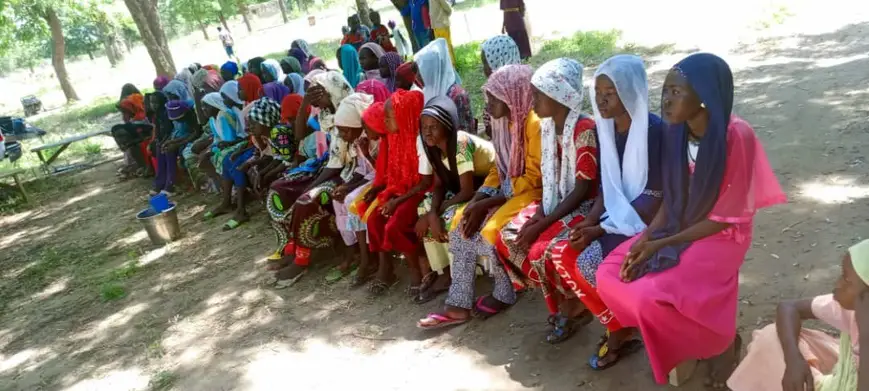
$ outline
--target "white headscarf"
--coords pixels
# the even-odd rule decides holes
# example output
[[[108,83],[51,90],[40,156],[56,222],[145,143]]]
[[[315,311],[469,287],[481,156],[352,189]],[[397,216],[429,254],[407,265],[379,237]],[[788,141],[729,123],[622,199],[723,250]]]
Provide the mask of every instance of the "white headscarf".
[[[452,63],[446,40],[442,38],[438,38],[423,48],[415,55],[414,60],[418,66],[420,76],[424,84],[423,90],[426,103],[439,96],[446,96],[449,89],[452,85],[456,83],[457,78]]]
[[[283,83],[285,76],[279,62],[273,59],[267,59],[261,64],[261,69],[266,72],[269,72],[276,82]]]
[[[648,121],[649,109],[647,76],[642,58],[631,55],[617,55],[604,62],[595,73],[595,82],[600,75],[606,75],[613,83],[620,99],[631,118],[631,124],[624,153],[620,163],[615,140],[615,120],[602,118],[595,99],[594,87],[589,89],[591,103],[594,111],[599,144],[602,187],[607,218],[601,224],[602,228],[609,233],[633,236],[645,230],[646,226],[631,204],[645,189],[648,178]]]
[[[535,72],[532,78],[532,84],[538,89],[549,97],[570,109],[569,113],[565,121],[561,142],[556,139],[555,121],[551,118],[541,119],[542,168],[543,178],[543,198],[542,203],[545,215],[551,214],[561,201],[565,199],[574,188],[576,181],[575,175],[577,157],[574,138],[574,131],[576,124],[580,118],[583,96],[582,76],[583,68],[581,64],[574,60],[565,58],[559,58],[546,63]],[[562,148],[560,159],[557,152],[559,143]]]
[[[362,114],[374,101],[373,96],[363,93],[353,93],[342,100],[336,111],[335,118],[335,122],[336,126],[341,126],[345,127],[358,128],[362,128]]]
[[[244,105],[244,101],[239,98],[239,86],[237,81],[233,80],[223,84],[220,89],[220,94],[227,97],[234,102],[240,105]],[[246,120],[245,116],[242,112],[242,110],[236,107],[232,107],[230,111],[229,111],[239,123],[243,133],[246,128]]]

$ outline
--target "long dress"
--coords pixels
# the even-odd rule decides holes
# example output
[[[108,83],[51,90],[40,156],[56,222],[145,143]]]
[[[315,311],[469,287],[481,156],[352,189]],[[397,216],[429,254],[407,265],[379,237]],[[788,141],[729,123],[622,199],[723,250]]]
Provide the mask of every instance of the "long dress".
[[[492,143],[460,130],[457,134],[456,167],[458,176],[471,172],[476,178],[486,178],[495,166],[495,151]],[[449,243],[442,243],[433,238],[430,229],[424,240],[425,251],[432,270],[442,274],[443,270],[451,264],[451,253],[449,249]],[[444,230],[449,233],[454,230],[461,219],[466,202],[452,205],[441,214],[440,220],[444,222]],[[426,197],[420,204],[418,210],[419,216],[423,216],[431,211],[432,193],[427,193]],[[434,174],[431,164],[419,167],[421,174],[428,175]],[[441,162],[449,170],[449,161],[444,157]],[[444,197],[444,201],[449,200],[453,195],[449,193]]]
[[[576,180],[592,181],[583,201],[578,208],[545,229],[530,247],[524,247],[517,241],[519,233],[524,224],[533,217],[541,206],[541,202],[534,202],[523,209],[508,223],[502,228],[497,246],[498,253],[516,289],[522,290],[531,286],[541,286],[545,297],[553,293],[547,284],[541,284],[542,280],[541,275],[547,274],[552,275],[554,271],[546,269],[546,265],[552,265],[551,259],[560,256],[569,243],[568,239],[571,228],[583,221],[590,210],[597,192],[598,180],[597,143],[595,133],[595,121],[590,118],[581,118],[576,124],[574,131],[574,141],[576,149]],[[542,159],[560,159],[560,141],[558,156],[542,156]],[[544,177],[544,181],[557,179]]]
[[[532,56],[529,36],[522,11],[525,6],[523,0],[500,0],[500,8],[503,12],[504,16],[503,24],[507,33],[516,43],[520,50],[521,59],[526,59]]]
[[[362,176],[366,182],[364,183],[346,195],[344,201],[340,202],[333,200],[333,205],[337,227],[345,244],[349,246],[356,244],[358,240],[356,234],[366,230],[366,225],[362,221],[357,214],[350,213],[349,206],[369,188],[375,177],[375,163],[367,158],[363,152],[366,148],[369,156],[373,159],[377,158],[379,151],[379,141],[372,141],[363,133],[352,147],[356,149],[356,157],[357,161],[355,173]]]
[[[469,238],[463,237],[461,221],[450,233],[449,250],[453,258],[451,272],[452,281],[445,301],[446,305],[467,309],[473,306],[477,259],[481,259],[484,267],[494,281],[492,294],[495,299],[506,304],[514,304],[516,297],[509,277],[498,259],[495,245],[499,230],[525,207],[541,198],[542,177],[540,169],[541,152],[540,141],[540,119],[531,111],[526,121],[524,138],[526,149],[524,171],[521,176],[510,178],[509,183],[502,183],[497,165],[493,165],[483,185],[477,192],[492,196],[503,195],[509,199],[504,204],[489,211],[480,231]]]
[[[727,130],[727,162],[718,198],[708,217],[712,221],[732,224],[719,233],[694,241],[679,257],[680,261],[676,266],[658,273],[650,273],[632,282],[623,282],[620,277],[620,269],[625,257],[639,235],[623,243],[609,254],[599,268],[596,277],[600,296],[623,326],[640,328],[656,381],[661,384],[666,383],[668,372],[685,360],[714,357],[722,352],[733,342],[736,332],[737,297],[738,293],[738,271],[751,244],[754,214],[759,209],[787,201],[777,181],[761,145],[750,126],[744,121],[733,115]],[[678,157],[665,155],[664,159],[673,159]]]
[[[579,252],[568,246],[559,257],[553,257],[551,268],[560,272],[557,279],[547,279],[547,283],[552,285],[551,289],[556,290],[565,298],[579,298],[609,331],[618,331],[621,326],[600,298],[596,289],[597,283],[595,275],[599,266],[610,252],[623,242],[629,239],[627,236],[607,233],[590,243],[586,248]],[[648,177],[645,189],[631,204],[645,223],[651,222],[662,200],[661,147],[662,120],[653,114],[649,114],[648,143]],[[615,142],[620,164],[624,157],[628,135],[615,132]],[[549,296],[546,301],[551,314],[558,312],[558,301]]]

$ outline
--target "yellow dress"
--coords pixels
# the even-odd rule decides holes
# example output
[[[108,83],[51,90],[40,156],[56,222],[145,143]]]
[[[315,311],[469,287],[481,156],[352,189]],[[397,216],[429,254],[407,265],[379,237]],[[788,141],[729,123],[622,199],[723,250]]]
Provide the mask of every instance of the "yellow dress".
[[[489,244],[496,245],[500,230],[523,209],[534,201],[539,201],[542,197],[541,149],[540,118],[532,111],[526,120],[525,135],[525,170],[522,176],[511,179],[514,196],[506,201],[487,221],[482,228],[481,235]],[[501,184],[497,166],[493,166],[483,185],[484,187],[499,188]]]

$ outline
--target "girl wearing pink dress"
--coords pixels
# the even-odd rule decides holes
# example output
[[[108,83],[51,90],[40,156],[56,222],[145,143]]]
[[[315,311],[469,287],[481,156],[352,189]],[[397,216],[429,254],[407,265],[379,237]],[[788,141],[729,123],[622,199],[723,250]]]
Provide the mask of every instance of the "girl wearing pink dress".
[[[748,123],[732,114],[733,80],[729,66],[720,58],[711,54],[702,53],[689,56],[674,66],[667,75],[663,88],[661,107],[665,121],[663,158],[664,200],[662,206],[645,232],[624,243],[610,253],[597,271],[599,295],[624,327],[635,328],[643,337],[656,381],[661,384],[666,383],[669,372],[682,362],[731,355],[735,352],[738,281],[738,272],[751,243],[753,217],[758,209],[786,202],[786,198],[769,164],[762,146]],[[628,333],[612,334],[605,346],[617,353],[623,343],[634,337]],[[713,382],[724,382],[732,367],[719,369],[712,365]],[[721,361],[732,365],[735,359]]]

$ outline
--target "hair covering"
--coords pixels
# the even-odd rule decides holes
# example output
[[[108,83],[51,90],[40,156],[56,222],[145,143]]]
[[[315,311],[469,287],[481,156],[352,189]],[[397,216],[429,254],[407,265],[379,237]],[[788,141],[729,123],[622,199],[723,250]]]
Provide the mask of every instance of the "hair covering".
[[[153,82],[153,86],[156,91],[162,91],[165,86],[171,81],[168,77],[162,75],[157,77],[156,77]]]
[[[615,124],[612,118],[606,119],[601,116],[595,97],[595,87],[589,88],[589,95],[595,118],[599,145],[601,182],[607,219],[601,221],[601,226],[606,232],[631,237],[646,229],[646,225],[630,203],[645,190],[649,174],[648,151],[649,104],[648,97],[648,83],[644,64],[641,58],[631,55],[617,55],[605,61],[596,71],[594,76],[595,84],[598,76],[607,76],[615,86],[619,98],[631,118],[631,124],[623,156],[619,158],[615,137]]]
[[[268,128],[272,128],[278,124],[280,120],[281,109],[280,104],[268,97],[262,97],[252,103],[247,118],[251,121],[256,122]]]
[[[481,89],[507,105],[510,110],[510,118],[492,119],[492,133],[493,143],[497,151],[497,158],[496,162],[501,180],[501,188],[509,190],[504,193],[511,197],[512,191],[510,178],[521,177],[525,171],[525,129],[527,118],[533,107],[533,95],[531,81],[533,70],[529,65],[506,65],[493,73]]]
[[[284,83],[290,90],[290,94],[297,94],[303,96],[305,95],[304,80],[300,74],[296,73],[291,73],[285,78]]]
[[[413,84],[417,78],[418,68],[415,63],[411,62],[406,63],[402,64],[396,69],[396,79],[399,79],[409,84]]]
[[[505,65],[521,63],[521,58],[519,48],[513,39],[507,35],[498,35],[488,39],[482,43],[481,48],[490,69],[494,72]]]
[[[341,101],[352,93],[353,91],[349,84],[339,71],[326,71],[313,76],[311,80],[311,85],[315,84],[323,86],[329,95],[331,103],[335,111],[339,106]],[[332,131],[335,125],[333,112],[326,110],[320,110],[318,117],[319,123],[322,129],[326,131]]]
[[[218,73],[201,68],[193,76],[192,83],[194,87],[209,92],[218,92],[223,83],[223,80]]]
[[[353,89],[360,83],[362,70],[360,65],[357,51],[352,45],[346,44],[339,48],[339,59],[344,76]]]
[[[231,111],[225,104],[224,100],[220,92],[213,92],[207,94],[202,97],[202,102],[219,110],[227,112]]]
[[[303,79],[305,81],[311,82],[316,76],[325,73],[326,71],[322,69],[313,69],[308,73],[307,73]]]
[[[387,130],[385,124],[385,107],[384,102],[376,102],[376,101],[364,111],[362,115],[362,121],[368,128],[381,135],[387,135]]]
[[[362,49],[367,49],[371,50],[374,55],[379,61],[386,53],[384,49],[378,44],[374,42],[369,42],[364,44],[359,48],[358,53],[361,54]]]
[[[432,146],[424,145],[425,152],[436,174],[449,192],[458,193],[460,190],[460,181],[457,168],[456,156],[457,152],[457,142],[458,110],[454,102],[449,98],[445,96],[438,96],[427,103],[422,112],[422,116],[432,117],[436,120],[444,127],[447,140],[447,149],[446,153],[449,165],[449,167],[445,167],[442,161],[442,152],[437,146]]]
[[[180,81],[176,79],[177,80],[172,80],[163,87],[162,92],[166,94],[171,94],[176,96],[180,100],[187,100],[191,97],[184,82]]]
[[[869,239],[866,239],[848,248],[848,250],[852,265],[863,283],[869,285]]]
[[[237,87],[245,92],[246,103],[252,102],[262,97],[263,91],[263,86],[259,78],[254,74],[248,73],[239,78],[237,82]],[[231,81],[227,83],[233,82]]]
[[[727,159],[727,129],[732,112],[734,87],[732,73],[726,62],[719,57],[708,53],[698,53],[686,57],[672,68],[682,75],[691,86],[708,112],[709,120],[705,134],[700,142],[693,178],[688,181],[687,162],[688,129],[685,124],[672,124],[665,131],[665,155],[673,154],[664,161],[664,201],[668,218],[665,226],[653,233],[653,239],[671,236],[707,217],[718,199]],[[678,264],[680,255],[692,242],[665,247],[658,251],[646,264],[640,275],[650,271],[662,271]]]
[[[246,66],[248,72],[253,73],[257,75],[261,75],[264,70],[262,69],[262,65],[266,58],[260,57],[254,57],[247,61]]]
[[[311,57],[308,64],[309,67],[308,74],[316,69],[320,69],[325,70],[327,69],[325,62],[321,59],[317,57]]]
[[[557,178],[555,183],[544,181],[542,206],[546,215],[553,212],[559,203],[573,191],[576,182],[575,171],[577,157],[574,139],[575,125],[580,118],[584,92],[582,81],[583,66],[575,60],[564,58],[559,58],[546,63],[537,70],[532,77],[532,83],[536,88],[549,97],[570,110],[565,122],[561,142],[561,151],[560,168],[556,166],[558,159],[543,159],[541,166],[544,177]],[[541,142],[544,156],[556,156],[555,151],[550,152],[546,149],[555,149],[558,145],[555,123],[552,118],[541,119]]]
[[[130,114],[134,121],[144,121],[146,118],[146,113],[144,105],[144,98],[142,94],[138,93],[133,93],[122,99],[119,103],[119,107]]]
[[[191,82],[192,76],[192,72],[189,67],[183,69],[175,75],[175,80],[181,81],[185,86],[188,92],[188,96],[191,97],[193,96],[193,86]]]
[[[378,198],[383,203],[394,195],[403,195],[419,181],[418,166],[419,162],[417,150],[417,141],[419,137],[419,129],[420,115],[422,111],[424,98],[423,94],[418,91],[410,91],[398,90],[390,99],[393,113],[398,129],[397,133],[387,135],[388,153],[387,159],[388,170],[376,170],[375,185],[387,185],[386,189],[379,194]]]
[[[188,100],[170,100],[165,105],[169,119],[172,120],[178,120],[180,119],[193,108],[192,102]]]
[[[356,92],[366,93],[367,94],[373,96],[375,102],[384,102],[390,97],[390,93],[385,84],[381,81],[372,79],[361,82],[356,88]]]
[[[240,83],[236,81],[231,81],[224,83],[219,92],[227,97],[234,102],[238,104],[242,104],[244,103],[239,97],[239,87]]]
[[[285,123],[289,123],[289,120],[296,117],[298,112],[301,107],[303,99],[302,95],[294,94],[290,94],[283,98],[281,105],[281,122]],[[310,115],[310,106],[308,106],[306,113]]]
[[[268,73],[272,77],[272,81],[283,82],[284,74],[279,62],[273,59],[266,59],[261,65],[261,67],[263,74]]]
[[[129,83],[122,85],[122,89],[118,102],[133,94],[141,94],[141,93],[135,85]]]
[[[418,66],[418,71],[424,84],[423,89],[426,103],[438,96],[446,96],[447,92],[452,85],[456,83],[457,78],[452,63],[446,40],[442,38],[438,38],[426,46],[417,53],[414,58]]]
[[[266,83],[263,87],[263,95],[271,99],[276,102],[281,102],[283,98],[290,94],[291,92],[289,88],[283,84],[279,82],[272,82]]]
[[[302,68],[300,60],[294,57],[284,57],[280,62],[281,67],[287,75],[294,73],[303,73]]]
[[[402,59],[397,53],[393,52],[388,52],[381,57],[379,61],[380,68],[387,67],[389,71],[389,77],[387,77],[385,81],[387,89],[391,92],[395,92],[395,86],[396,72],[398,68],[402,63]]]
[[[239,67],[237,63],[233,61],[227,61],[227,62],[223,64],[220,68],[221,71],[224,71],[229,73],[233,75],[237,75],[239,72]]]
[[[291,48],[297,48],[301,50],[306,56],[310,57],[314,57],[314,54],[310,48],[309,44],[304,40],[302,39],[296,39],[298,40],[294,40],[291,44]]]
[[[350,95],[345,98],[337,109],[335,116],[335,122],[336,126],[358,128],[362,128],[362,114],[370,105],[374,103],[374,99],[371,95],[356,92]]]

